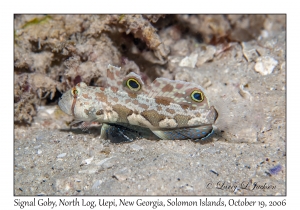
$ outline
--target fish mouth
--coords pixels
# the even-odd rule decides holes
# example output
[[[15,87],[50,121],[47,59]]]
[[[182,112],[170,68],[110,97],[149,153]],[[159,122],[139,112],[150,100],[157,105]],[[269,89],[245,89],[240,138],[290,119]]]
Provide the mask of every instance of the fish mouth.
[[[215,110],[214,106],[211,106],[207,116],[208,121],[212,123],[211,124],[215,123],[215,121],[216,121],[218,117],[218,113],[216,109]]]
[[[214,123],[216,121],[218,117],[218,113],[216,109],[215,110],[214,106],[211,106],[211,113],[215,114],[214,115]]]
[[[71,110],[70,108],[66,108],[69,106],[66,106],[66,104],[63,99],[64,98],[60,98],[59,103],[58,101],[58,105],[62,111],[69,115],[72,115]]]

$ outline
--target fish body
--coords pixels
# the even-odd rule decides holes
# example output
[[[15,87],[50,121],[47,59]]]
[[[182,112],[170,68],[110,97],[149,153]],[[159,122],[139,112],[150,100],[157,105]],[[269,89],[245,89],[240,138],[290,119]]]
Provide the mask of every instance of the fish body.
[[[171,80],[164,78],[157,78],[149,85],[145,85],[140,76],[133,72],[123,76],[120,68],[109,65],[107,69],[107,78],[105,87],[98,87],[88,86],[82,82],[77,84],[76,86],[64,93],[59,102],[59,106],[66,114],[73,115],[76,122],[102,122],[101,137],[110,139],[114,142],[131,141],[138,138],[183,139],[187,139],[200,140],[208,137],[213,131],[213,125],[219,115],[214,107],[209,105],[209,102],[202,88],[198,84],[175,80]]]

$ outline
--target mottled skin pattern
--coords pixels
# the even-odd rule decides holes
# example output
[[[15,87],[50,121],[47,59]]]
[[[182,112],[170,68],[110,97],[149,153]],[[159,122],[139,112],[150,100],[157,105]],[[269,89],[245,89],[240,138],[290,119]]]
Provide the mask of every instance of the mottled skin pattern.
[[[107,71],[107,76],[106,87],[96,87],[88,86],[82,82],[63,94],[58,106],[66,113],[74,116],[76,122],[93,122],[97,121],[103,123],[101,136],[105,138],[120,138],[120,141],[131,141],[135,139],[145,137],[144,131],[150,130],[158,137],[162,139],[192,139],[197,140],[207,138],[213,131],[213,125],[218,115],[214,107],[210,106],[202,88],[194,83],[158,78],[148,86],[144,84],[140,76],[132,72],[127,75],[122,75],[122,69],[109,65]]]

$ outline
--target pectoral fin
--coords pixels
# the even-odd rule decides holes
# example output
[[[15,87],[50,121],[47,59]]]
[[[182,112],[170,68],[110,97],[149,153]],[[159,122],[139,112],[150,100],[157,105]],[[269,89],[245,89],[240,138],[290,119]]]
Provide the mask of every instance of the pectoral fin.
[[[203,140],[210,136],[213,132],[213,128],[212,125],[205,125],[203,126],[196,127],[190,128],[168,129],[169,130],[152,130],[152,132],[160,138],[162,139],[177,140],[184,140],[191,139],[196,141],[201,140]]]
[[[125,124],[105,124],[105,122],[102,126],[101,131],[101,138],[108,139],[113,143],[121,143],[130,142],[138,139],[145,138],[155,140],[153,139],[158,139],[151,131],[150,129],[146,128],[142,128],[142,127]]]

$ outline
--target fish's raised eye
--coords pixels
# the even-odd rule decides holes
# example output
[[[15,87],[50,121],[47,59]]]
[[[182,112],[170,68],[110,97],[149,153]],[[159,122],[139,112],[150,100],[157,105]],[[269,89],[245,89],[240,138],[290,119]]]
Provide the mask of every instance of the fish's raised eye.
[[[78,92],[77,88],[74,87],[71,91],[71,94],[75,97],[77,97],[79,93],[79,90]]]
[[[131,78],[129,79],[128,79],[126,83],[128,88],[134,91],[136,91],[140,90],[141,87],[140,84],[136,79]]]
[[[192,101],[193,100],[196,102],[202,102],[204,99],[203,93],[202,92],[198,90],[194,90],[191,94]]]

